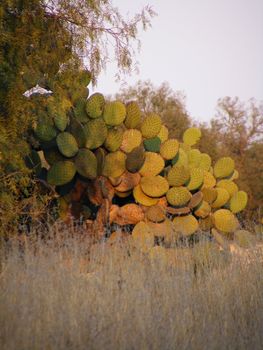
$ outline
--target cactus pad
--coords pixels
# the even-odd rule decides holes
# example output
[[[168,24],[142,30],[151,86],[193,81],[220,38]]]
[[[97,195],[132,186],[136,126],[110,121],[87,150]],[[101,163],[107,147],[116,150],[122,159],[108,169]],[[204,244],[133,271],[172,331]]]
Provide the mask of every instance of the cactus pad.
[[[134,228],[132,232],[132,236],[135,247],[142,251],[142,252],[146,252],[151,248],[154,246],[154,236],[150,228],[147,223],[143,222],[139,222]]]
[[[102,116],[103,111],[105,103],[105,101],[104,96],[100,93],[95,93],[89,97],[86,103],[86,111],[89,117],[92,118],[97,118]]]
[[[201,204],[194,212],[195,216],[199,217],[204,219],[205,218],[211,213],[211,207],[208,202],[204,201],[203,200]]]
[[[40,141],[48,142],[55,138],[57,133],[56,130],[52,124],[48,122],[44,121],[39,121],[35,130],[35,134]]]
[[[184,166],[176,165],[169,170],[167,177],[168,182],[170,186],[181,186],[185,184],[189,179],[190,177],[190,173],[189,169]]]
[[[155,138],[145,139],[144,142],[144,146],[146,151],[153,152],[158,152],[160,151],[161,141],[159,137],[153,137]]]
[[[59,161],[64,160],[64,158],[60,152],[59,152],[58,148],[49,148],[51,149],[44,150],[44,155],[45,159],[50,166],[51,166],[55,163]]]
[[[166,179],[161,176],[149,176],[141,178],[140,186],[145,194],[151,197],[160,197],[164,195],[165,195],[169,188],[169,185]]]
[[[188,163],[189,167],[194,168],[200,167],[199,166],[201,159],[201,152],[197,149],[192,149],[187,152],[188,159]]]
[[[214,176],[209,172],[205,170],[204,171],[204,179],[202,188],[213,188],[216,184],[216,180]]]
[[[214,170],[214,176],[217,178],[225,178],[230,176],[234,171],[235,163],[233,159],[229,157],[222,157],[215,163]]]
[[[210,204],[214,202],[216,200],[217,196],[217,189],[215,188],[202,188],[202,190],[201,190],[203,194],[203,199],[209,203]]]
[[[87,100],[85,99],[81,99],[77,101],[73,110],[75,118],[80,122],[83,123],[85,123],[89,121],[89,118],[86,112],[86,106]]]
[[[212,161],[210,156],[208,154],[204,153],[202,153],[200,157],[200,161],[198,167],[206,171],[210,171],[209,170],[211,166]]]
[[[144,120],[141,125],[141,130],[143,137],[148,138],[152,138],[156,136],[157,136],[161,129],[162,123],[161,125],[161,120],[160,116],[154,113],[149,113]]]
[[[169,131],[167,127],[163,125],[162,125],[160,130],[157,136],[161,141],[161,143],[166,142],[164,141],[168,140],[169,135]]]
[[[126,169],[130,172],[134,173],[140,170],[143,165],[145,160],[145,157],[144,148],[141,146],[134,149],[129,153],[127,154],[126,163]]]
[[[223,188],[216,188],[217,194],[216,200],[212,203],[212,207],[215,208],[220,208],[225,205],[228,201],[230,197],[230,196],[227,190]]]
[[[85,134],[86,138],[86,142],[85,147],[91,149],[95,149],[101,146],[105,141],[106,140],[108,131],[106,126],[105,123],[102,118],[96,118],[95,120],[91,120],[87,123],[85,124],[84,129]]]
[[[166,196],[167,200],[170,205],[177,206],[184,206],[189,202],[191,198],[191,194],[186,187],[172,187],[167,191]]]
[[[95,155],[90,150],[86,149],[80,149],[75,159],[75,165],[78,173],[84,177],[88,178],[89,179],[95,179],[97,175],[97,159]]]
[[[119,151],[115,151],[117,152],[110,153],[106,155],[105,159],[105,163],[103,171],[103,175],[109,177],[117,177],[121,176],[124,172],[125,170],[125,166],[126,156],[123,152]]]
[[[108,130],[107,138],[106,139],[104,145],[107,150],[111,152],[113,152],[117,151],[120,147],[122,143],[123,139],[123,130],[120,128],[116,129],[112,129]]]
[[[67,132],[61,132],[63,133],[59,133],[56,139],[57,145],[60,152],[66,157],[72,157],[76,155],[78,151],[78,146],[77,142],[75,138],[71,133]]]
[[[226,209],[220,209],[216,211],[215,211],[213,215],[215,227],[220,231],[224,232],[225,233],[230,233],[235,231],[238,227],[239,226],[238,221],[234,214],[230,211]]]
[[[159,154],[152,152],[145,152],[145,160],[143,164],[143,165],[139,171],[142,176],[155,176],[159,174],[164,168],[165,164],[163,159]]]
[[[126,110],[125,106],[122,102],[118,101],[112,101],[105,104],[103,115],[104,120],[107,125],[114,126],[120,125],[125,119],[126,115]]]
[[[188,187],[189,191],[193,191],[198,189],[202,186],[204,177],[204,172],[202,169],[196,168],[192,168],[190,171],[190,180],[187,184],[187,189]]]
[[[131,173],[127,171],[123,173],[118,179],[120,181],[118,185],[114,189],[120,192],[126,192],[131,190],[136,186],[139,184],[141,178],[139,174],[140,173]]]
[[[238,191],[231,197],[230,202],[230,209],[233,213],[237,213],[245,209],[246,205],[247,205],[248,197],[246,192],[242,191]]]
[[[136,202],[143,205],[148,207],[149,206],[155,205],[158,203],[158,199],[156,198],[152,198],[146,195],[142,190],[140,185],[138,185],[134,187],[133,191],[133,195],[135,199]]]
[[[73,162],[69,161],[60,161],[52,165],[52,166],[49,170],[47,176],[47,180],[50,185],[61,186],[66,184],[70,182],[74,177],[76,172],[76,168]]]
[[[175,217],[173,220],[174,227],[176,231],[186,236],[192,235],[194,233],[198,230],[199,226],[197,219],[192,215],[185,215],[187,216]]]
[[[173,164],[171,165],[175,165],[179,166],[181,165],[187,167],[188,167],[188,158],[187,154],[183,149],[179,148],[179,150],[176,156],[172,159],[171,163]]]
[[[220,180],[217,184],[217,187],[223,188],[227,190],[231,198],[238,190],[238,186],[232,181],[227,179],[222,179],[224,180]]]
[[[146,212],[146,218],[150,221],[155,223],[159,223],[163,222],[166,218],[165,213],[165,211],[163,207],[159,205],[155,205],[150,207],[149,207]]]
[[[194,145],[200,140],[201,136],[201,130],[195,127],[193,127],[186,130],[183,135],[183,140],[185,144],[192,146]]]
[[[160,151],[161,156],[166,160],[170,160],[174,158],[178,152],[179,148],[179,142],[175,139],[170,139],[161,144]]]
[[[141,112],[139,106],[135,101],[131,101],[126,104],[126,118],[124,123],[127,128],[129,129],[133,129],[137,127],[140,124],[141,120]]]
[[[125,131],[123,135],[123,140],[120,148],[123,152],[128,153],[129,153],[135,148],[139,147],[142,141],[142,135],[140,131],[135,129],[129,129]]]

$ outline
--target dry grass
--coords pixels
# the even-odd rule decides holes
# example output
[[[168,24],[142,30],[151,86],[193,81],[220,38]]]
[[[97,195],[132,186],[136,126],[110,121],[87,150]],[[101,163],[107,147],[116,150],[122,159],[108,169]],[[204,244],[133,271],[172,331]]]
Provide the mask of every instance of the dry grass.
[[[188,249],[179,249],[174,264],[170,265],[159,261],[150,261],[148,257],[135,251],[129,245],[129,239],[124,243],[94,245],[91,250],[89,242],[69,237],[60,244],[60,240],[45,242],[26,243],[22,251],[16,244],[12,244],[2,262],[2,268],[0,276],[0,350],[63,349],[223,349],[263,349],[263,252],[255,249],[249,253],[249,262],[238,255],[226,264],[222,264],[221,258],[212,266],[208,263],[203,266],[204,258],[199,256],[197,260],[189,259]]]

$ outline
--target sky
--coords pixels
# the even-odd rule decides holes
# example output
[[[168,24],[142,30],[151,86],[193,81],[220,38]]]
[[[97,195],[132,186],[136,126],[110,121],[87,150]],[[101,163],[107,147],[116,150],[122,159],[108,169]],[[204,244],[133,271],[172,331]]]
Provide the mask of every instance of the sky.
[[[113,0],[113,4],[117,6],[123,14],[138,12],[144,5],[150,5],[159,16],[152,18],[152,27],[145,32],[140,31],[138,35],[142,46],[140,52],[136,57],[139,63],[139,75],[135,71],[131,76],[125,77],[125,84],[129,86],[133,85],[139,80],[150,80],[157,86],[166,81],[174,91],[182,91],[186,96],[186,109],[195,120],[208,121],[215,115],[216,104],[218,99],[225,96],[238,96],[243,102],[253,97],[259,101],[263,101],[263,0],[143,0]],[[106,94],[113,94],[119,92],[122,83],[115,83],[116,66],[113,62],[108,65],[107,70],[99,76],[98,83],[96,90]]]

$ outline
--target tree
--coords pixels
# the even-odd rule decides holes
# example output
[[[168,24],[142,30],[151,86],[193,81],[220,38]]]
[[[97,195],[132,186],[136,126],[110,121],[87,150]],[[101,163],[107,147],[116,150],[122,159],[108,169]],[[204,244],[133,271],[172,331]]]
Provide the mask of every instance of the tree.
[[[235,98],[225,97],[218,101],[216,117],[211,121],[210,128],[205,128],[205,137],[203,137],[201,150],[207,152],[213,150],[216,159],[226,155],[232,156],[235,161],[237,170],[239,171],[239,177],[238,182],[242,188],[248,192],[249,196],[249,204],[248,209],[253,211],[259,207],[263,207],[263,189],[262,185],[263,163],[262,155],[263,149],[263,104],[252,99],[246,103],[242,103],[236,96]]]
[[[183,95],[179,92],[175,92],[169,87],[168,83],[164,83],[159,87],[155,87],[151,81],[140,81],[133,86],[122,90],[116,97],[125,101],[132,100],[136,100],[144,113],[150,112],[154,112],[160,115],[165,125],[169,128],[171,137],[181,139],[183,133],[190,125],[190,118],[185,108],[184,99]]]

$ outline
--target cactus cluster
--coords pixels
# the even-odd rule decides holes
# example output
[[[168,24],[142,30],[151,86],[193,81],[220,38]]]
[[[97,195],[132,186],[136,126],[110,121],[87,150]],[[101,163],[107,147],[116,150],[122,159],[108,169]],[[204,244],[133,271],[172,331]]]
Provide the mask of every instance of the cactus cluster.
[[[223,156],[213,164],[209,155],[198,150],[197,145],[201,137],[201,130],[195,127],[186,130],[181,141],[169,137],[169,130],[162,123],[160,116],[154,113],[143,114],[135,100],[125,104],[120,101],[107,101],[101,93],[95,93],[89,97],[85,96],[73,101],[67,100],[62,102],[54,96],[49,99],[46,110],[39,119],[34,130],[35,136],[39,141],[47,169],[46,181],[56,189],[62,204],[60,214],[63,219],[67,211],[78,217],[94,218],[93,212],[98,214],[98,210],[107,199],[109,208],[103,214],[102,221],[124,225],[135,225],[132,235],[140,247],[146,248],[154,245],[154,236],[160,236],[168,241],[179,235],[189,236],[201,230],[208,230],[215,228],[223,234],[228,235],[238,229],[239,225],[236,214],[243,210],[247,203],[247,193],[239,190],[235,180],[238,176],[233,158]]]

